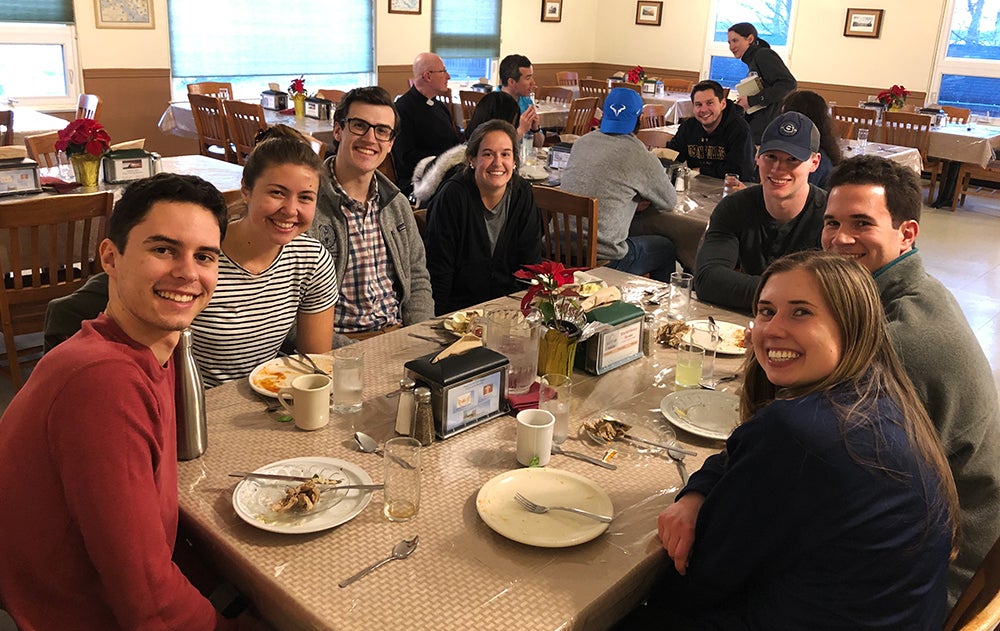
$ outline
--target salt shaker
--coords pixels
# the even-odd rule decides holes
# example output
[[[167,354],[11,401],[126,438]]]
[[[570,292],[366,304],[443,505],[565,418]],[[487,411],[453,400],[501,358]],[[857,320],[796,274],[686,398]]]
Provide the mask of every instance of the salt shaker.
[[[207,432],[204,389],[200,372],[192,353],[192,334],[190,329],[183,329],[180,334],[180,338],[174,352],[174,358],[176,369],[175,380],[175,398],[177,433],[177,456],[179,460],[190,460],[198,457],[207,449]]]
[[[431,393],[429,388],[425,387],[419,387],[414,390],[416,404],[410,436],[416,439],[423,446],[429,446],[434,442],[435,432],[433,412],[431,405]]]
[[[651,314],[646,314],[643,319],[642,332],[642,351],[645,357],[653,356],[655,349],[655,345],[657,334],[657,325],[655,315]]]
[[[395,425],[395,431],[398,435],[405,436],[410,436],[410,432],[415,410],[415,383],[413,379],[405,377],[399,380],[400,386]]]

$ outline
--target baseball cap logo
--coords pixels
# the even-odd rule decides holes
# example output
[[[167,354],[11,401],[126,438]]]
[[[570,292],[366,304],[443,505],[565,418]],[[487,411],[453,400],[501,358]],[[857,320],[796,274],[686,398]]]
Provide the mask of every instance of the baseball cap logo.
[[[785,121],[780,125],[778,130],[781,135],[790,137],[791,136],[795,136],[799,130],[798,125],[793,121],[789,120]]]
[[[622,112],[626,109],[626,105],[623,104],[618,106],[610,105],[609,107],[614,113],[616,117],[620,116]]]

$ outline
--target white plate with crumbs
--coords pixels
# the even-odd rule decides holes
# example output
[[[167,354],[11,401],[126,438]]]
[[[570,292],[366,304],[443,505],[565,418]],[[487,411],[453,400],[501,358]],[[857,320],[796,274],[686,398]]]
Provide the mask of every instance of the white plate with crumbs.
[[[501,473],[484,484],[477,496],[476,505],[479,515],[490,528],[506,538],[528,545],[551,548],[568,547],[591,541],[605,532],[610,525],[566,511],[550,511],[544,514],[530,513],[514,500],[514,493],[519,492],[531,501],[548,506],[569,506],[608,516],[614,516],[613,504],[607,493],[591,480],[571,472],[551,468],[529,467]]]
[[[239,517],[252,526],[271,532],[297,534],[310,533],[329,529],[351,520],[363,510],[371,500],[372,492],[354,489],[337,491],[335,487],[323,487],[317,504],[309,511],[276,512],[272,507],[286,496],[286,488],[294,488],[299,483],[251,478],[246,478],[237,484],[233,494],[233,506]],[[254,472],[309,477],[317,477],[344,484],[372,484],[372,478],[357,465],[343,460],[325,457],[300,457],[278,461],[256,469]]]
[[[311,374],[312,370],[302,363],[301,359],[286,357],[277,357],[256,367],[249,375],[249,382],[252,389],[259,394],[275,398],[282,387],[290,387],[292,379],[301,375]],[[318,354],[309,354],[310,358],[323,370],[328,372],[332,371],[333,359],[332,355]]]
[[[676,427],[695,435],[717,440],[726,440],[737,425],[739,416],[739,398],[735,395],[723,392],[700,389],[692,389],[671,393],[662,399],[660,409],[662,414]]]
[[[745,355],[748,349],[744,346],[746,329],[742,326],[723,321],[716,320],[719,333],[719,342],[716,350],[718,354],[729,355]],[[704,333],[695,332],[693,341],[694,345],[704,348],[709,345],[709,336]],[[693,330],[695,326],[709,328],[711,323],[707,320],[695,320],[686,322]],[[686,339],[690,339],[692,333],[685,334]]]

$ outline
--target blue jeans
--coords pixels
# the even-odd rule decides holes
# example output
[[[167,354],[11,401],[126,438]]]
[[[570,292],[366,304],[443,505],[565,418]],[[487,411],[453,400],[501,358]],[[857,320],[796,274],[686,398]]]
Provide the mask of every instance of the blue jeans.
[[[637,275],[649,274],[652,279],[663,282],[669,282],[671,274],[675,271],[676,261],[676,248],[673,242],[667,237],[658,235],[631,236],[625,242],[628,248],[626,255],[621,259],[609,262],[608,267],[621,271]]]

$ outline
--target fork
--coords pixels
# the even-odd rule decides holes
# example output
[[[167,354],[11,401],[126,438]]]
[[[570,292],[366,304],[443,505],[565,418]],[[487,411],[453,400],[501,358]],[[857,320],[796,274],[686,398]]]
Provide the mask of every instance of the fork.
[[[518,492],[515,492],[514,499],[524,508],[530,512],[538,514],[544,514],[551,510],[561,510],[576,513],[603,523],[612,523],[612,517],[597,514],[579,508],[554,506],[549,507],[537,504],[529,500]]]

